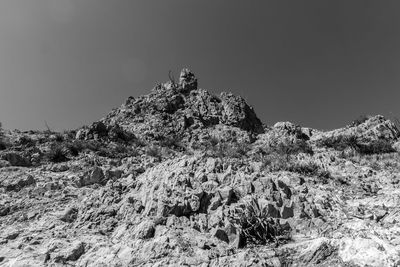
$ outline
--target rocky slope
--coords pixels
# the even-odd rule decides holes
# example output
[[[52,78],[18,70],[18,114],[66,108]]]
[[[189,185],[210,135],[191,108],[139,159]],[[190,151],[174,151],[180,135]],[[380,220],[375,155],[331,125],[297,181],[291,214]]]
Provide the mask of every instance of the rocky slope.
[[[376,116],[338,130],[323,132],[282,121],[269,128],[262,124],[252,108],[240,97],[225,93],[215,96],[200,88],[193,73],[184,68],[178,82],[171,81],[157,85],[149,95],[129,98],[122,106],[111,111],[104,119],[77,130],[62,133],[31,131],[3,131],[0,147],[0,266],[400,266],[400,183],[399,131],[395,124],[381,116]]]

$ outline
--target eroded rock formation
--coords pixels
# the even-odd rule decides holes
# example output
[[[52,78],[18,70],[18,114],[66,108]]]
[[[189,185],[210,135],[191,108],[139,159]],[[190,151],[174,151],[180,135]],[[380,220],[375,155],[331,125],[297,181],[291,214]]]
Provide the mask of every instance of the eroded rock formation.
[[[13,131],[3,133],[0,168],[0,265],[9,266],[399,266],[400,180],[399,132],[395,124],[381,116],[372,117],[359,124],[328,132],[323,132],[282,121],[271,127],[264,127],[253,110],[241,97],[226,93],[216,96],[198,87],[197,79],[190,70],[184,68],[177,83],[172,81],[156,86],[149,95],[128,98],[122,106],[111,111],[104,119],[77,130],[63,133]]]

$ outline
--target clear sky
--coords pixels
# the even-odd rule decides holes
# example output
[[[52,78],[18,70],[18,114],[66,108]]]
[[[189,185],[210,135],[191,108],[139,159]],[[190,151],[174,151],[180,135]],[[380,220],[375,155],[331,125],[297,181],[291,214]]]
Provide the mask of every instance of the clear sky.
[[[260,119],[270,125],[278,121],[291,121],[314,128],[325,129],[340,127],[362,114],[378,114],[400,116],[400,1],[376,1],[354,0],[253,1],[125,0],[0,0],[0,120],[6,129],[45,129],[45,119],[51,128],[60,130],[74,128],[90,123],[106,115],[111,108],[119,106],[129,95],[136,96],[148,93],[156,83],[168,80],[168,71],[172,70],[177,77],[180,69],[186,66],[193,70],[199,79],[199,86],[213,92],[230,91],[243,96],[255,109]]]

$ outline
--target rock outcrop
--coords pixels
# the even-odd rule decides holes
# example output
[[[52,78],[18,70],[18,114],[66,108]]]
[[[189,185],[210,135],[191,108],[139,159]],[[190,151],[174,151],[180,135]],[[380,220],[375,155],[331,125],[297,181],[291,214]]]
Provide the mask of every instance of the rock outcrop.
[[[223,93],[219,96],[215,96],[204,90],[197,87],[197,80],[192,72],[185,68],[181,73],[178,84],[171,86],[170,82],[158,85],[151,94],[137,98],[131,97],[119,108],[114,110],[103,119],[102,123],[106,125],[120,125],[124,130],[141,138],[153,140],[168,136],[185,135],[188,140],[200,132],[199,131],[219,124],[237,127],[250,133],[256,134],[264,132],[262,124],[255,113],[253,108],[246,103],[243,98],[231,94]]]
[[[157,86],[149,95],[128,98],[122,106],[113,110],[103,119],[81,129],[59,133],[33,131],[4,133],[7,140],[0,153],[0,266],[344,266],[400,266],[400,253],[400,178],[399,131],[395,124],[379,115],[341,129],[325,132],[303,127],[289,122],[278,122],[272,127],[263,126],[253,110],[241,97],[226,93],[216,96],[198,87],[197,79],[190,70],[184,69],[179,78]]]
[[[378,116],[373,116],[367,119],[363,122],[359,124],[355,125],[351,125],[344,128],[326,132],[321,132],[320,134],[313,136],[314,141],[323,137],[342,136],[353,136],[360,140],[365,142],[372,141],[380,140],[381,139],[394,141],[398,139],[400,135],[399,130],[394,123],[384,117],[380,115],[376,115]]]

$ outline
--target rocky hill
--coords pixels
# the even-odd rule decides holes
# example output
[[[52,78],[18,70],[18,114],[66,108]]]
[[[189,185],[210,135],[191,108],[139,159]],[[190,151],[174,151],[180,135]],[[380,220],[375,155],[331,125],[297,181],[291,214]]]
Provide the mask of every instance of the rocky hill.
[[[157,85],[149,95],[128,98],[123,105],[113,110],[104,118],[80,129],[58,133],[50,131],[2,131],[0,146],[0,266],[400,266],[400,155],[399,131],[394,123],[381,116],[374,116],[337,130],[325,132],[299,126],[289,122],[280,122],[272,126],[263,125],[252,108],[241,97],[226,93],[216,96],[198,87],[197,79],[191,71],[183,69],[178,82],[172,81]]]

